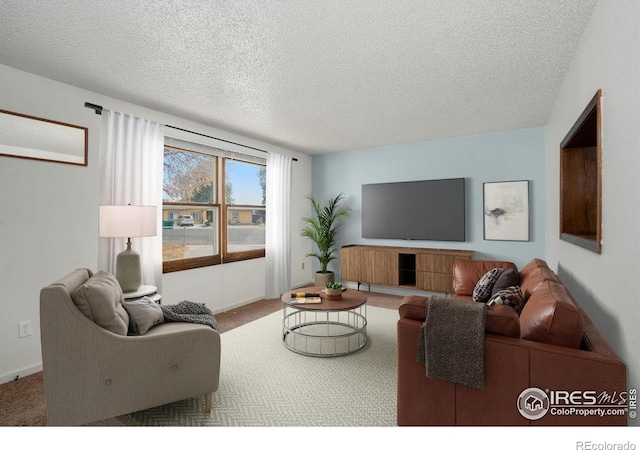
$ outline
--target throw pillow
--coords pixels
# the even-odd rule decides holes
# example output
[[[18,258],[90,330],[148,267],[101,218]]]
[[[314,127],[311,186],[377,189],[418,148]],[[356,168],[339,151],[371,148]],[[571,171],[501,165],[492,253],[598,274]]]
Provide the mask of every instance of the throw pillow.
[[[512,307],[518,314],[521,312],[524,305],[524,301],[521,290],[519,286],[511,286],[494,294],[487,302],[487,306],[490,307],[497,305],[504,305]]]
[[[509,287],[519,285],[519,274],[516,269],[512,268],[505,269],[502,273],[498,278],[493,286],[491,296],[495,295],[496,293],[505,289]]]
[[[147,297],[141,299],[129,301],[124,301],[123,306],[129,316],[129,333],[136,335],[143,335],[152,327],[160,323],[164,322],[164,317],[163,312],[159,305]]]
[[[74,303],[86,317],[102,327],[114,333],[121,335],[127,335],[129,320],[128,315],[121,303],[123,302],[123,292],[115,276],[105,271],[100,271],[95,274],[87,281],[73,292],[71,296]]]
[[[491,296],[492,291],[493,287],[500,275],[504,272],[505,268],[494,268],[485,273],[478,282],[475,287],[472,296],[473,300],[477,302],[486,302]]]

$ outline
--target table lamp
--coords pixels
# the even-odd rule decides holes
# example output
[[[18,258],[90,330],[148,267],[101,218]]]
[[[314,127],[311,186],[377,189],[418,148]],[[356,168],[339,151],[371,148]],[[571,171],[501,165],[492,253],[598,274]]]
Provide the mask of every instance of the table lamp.
[[[156,206],[108,205],[100,207],[100,222],[99,237],[127,238],[127,248],[117,255],[116,268],[116,277],[124,293],[135,292],[142,285],[142,276],[140,255],[131,248],[131,237],[155,236],[157,232]]]

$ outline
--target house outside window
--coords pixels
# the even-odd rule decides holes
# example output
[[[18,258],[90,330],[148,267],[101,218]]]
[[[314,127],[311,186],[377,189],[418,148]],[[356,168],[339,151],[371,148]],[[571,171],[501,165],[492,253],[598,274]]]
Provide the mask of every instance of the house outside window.
[[[225,159],[225,204],[227,216],[226,227],[226,245],[224,254],[227,259],[234,260],[240,258],[257,257],[264,256],[266,237],[265,230],[266,204],[266,166],[254,163]]]

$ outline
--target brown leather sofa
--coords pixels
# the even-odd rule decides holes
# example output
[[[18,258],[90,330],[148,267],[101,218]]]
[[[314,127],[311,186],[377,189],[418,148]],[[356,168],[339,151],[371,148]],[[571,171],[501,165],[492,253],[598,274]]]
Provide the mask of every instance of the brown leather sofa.
[[[405,297],[399,309],[400,318],[397,325],[398,364],[397,423],[402,426],[488,425],[539,426],[562,425],[626,425],[626,367],[556,275],[543,260],[534,259],[519,271],[519,283],[525,303],[519,315],[513,307],[503,305],[488,307],[485,322],[484,363],[484,388],[478,390],[448,381],[426,377],[425,366],[417,361],[420,330],[425,321],[429,297],[415,296]],[[470,301],[475,286],[485,273],[496,267],[517,269],[513,263],[505,261],[459,260],[454,265],[454,299]],[[544,399],[548,400],[536,410],[536,416],[521,408],[524,401]]]

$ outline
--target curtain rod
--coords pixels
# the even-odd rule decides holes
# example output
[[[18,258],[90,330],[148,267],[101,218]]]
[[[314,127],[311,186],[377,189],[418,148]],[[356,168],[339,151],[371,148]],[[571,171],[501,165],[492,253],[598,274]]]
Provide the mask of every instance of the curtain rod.
[[[197,135],[224,142],[236,145],[250,149],[259,151],[264,153],[268,153],[268,151],[231,141],[219,138],[201,133],[165,124],[166,127],[172,128],[177,130],[186,132]],[[101,115],[102,113],[103,107],[99,105],[94,104],[87,102],[83,105],[87,108],[94,110],[96,114]],[[298,161],[297,158],[292,158],[293,161]]]

